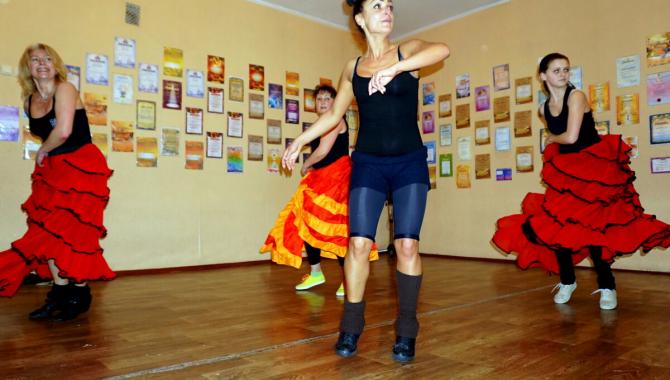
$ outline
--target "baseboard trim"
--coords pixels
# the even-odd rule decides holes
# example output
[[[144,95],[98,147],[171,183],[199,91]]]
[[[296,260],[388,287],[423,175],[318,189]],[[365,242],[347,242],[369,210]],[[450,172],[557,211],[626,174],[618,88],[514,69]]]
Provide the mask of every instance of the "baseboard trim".
[[[250,261],[230,263],[210,264],[190,266],[173,267],[149,269],[126,270],[114,271],[119,276],[152,275],[157,274],[175,273],[212,270],[256,266],[271,263],[270,259],[266,260]]]

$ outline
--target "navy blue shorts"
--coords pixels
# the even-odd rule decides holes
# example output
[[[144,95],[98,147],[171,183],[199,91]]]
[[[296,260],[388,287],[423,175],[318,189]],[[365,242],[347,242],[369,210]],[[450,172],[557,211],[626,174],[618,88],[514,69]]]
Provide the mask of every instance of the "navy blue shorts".
[[[350,184],[350,190],[361,187],[371,188],[383,193],[389,194],[398,189],[410,184],[417,183],[427,184],[430,189],[430,183],[427,162],[426,163],[427,151],[424,147],[413,152],[398,156],[380,156],[363,153],[355,151],[352,154],[352,168]]]

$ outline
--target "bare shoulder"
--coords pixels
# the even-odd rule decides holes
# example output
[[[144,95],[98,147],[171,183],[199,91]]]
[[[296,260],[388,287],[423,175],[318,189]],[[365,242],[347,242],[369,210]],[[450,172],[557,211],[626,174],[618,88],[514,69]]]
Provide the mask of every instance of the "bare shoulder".
[[[78,97],[79,92],[78,91],[74,86],[74,85],[69,82],[62,82],[57,85],[56,92],[57,98],[64,96]]]
[[[354,68],[355,68],[358,57],[355,57],[350,60],[346,63],[344,68],[342,77],[345,78],[350,81],[352,80]]]
[[[410,39],[403,42],[399,44],[399,48],[401,53],[403,57],[408,58],[411,56],[425,44],[425,41],[418,39]]]
[[[580,90],[576,89],[569,94],[568,101],[568,106],[573,109],[584,109],[584,112],[586,112],[590,109],[588,101],[585,93]]]

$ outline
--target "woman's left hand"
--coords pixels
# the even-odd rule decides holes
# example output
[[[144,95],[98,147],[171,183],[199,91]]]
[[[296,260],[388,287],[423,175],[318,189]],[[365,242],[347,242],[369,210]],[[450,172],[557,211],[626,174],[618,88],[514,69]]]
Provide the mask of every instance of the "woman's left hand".
[[[312,170],[311,166],[309,167],[303,165],[301,169],[301,176],[305,176],[308,172]]]
[[[373,74],[368,87],[369,95],[371,95],[378,91],[383,94],[384,94],[386,90],[385,86],[399,73],[394,64],[393,66],[380,70]]]
[[[48,156],[48,152],[42,149],[44,148],[40,147],[37,152],[36,155],[36,159],[35,159],[38,166],[41,167],[43,166],[43,160]]]

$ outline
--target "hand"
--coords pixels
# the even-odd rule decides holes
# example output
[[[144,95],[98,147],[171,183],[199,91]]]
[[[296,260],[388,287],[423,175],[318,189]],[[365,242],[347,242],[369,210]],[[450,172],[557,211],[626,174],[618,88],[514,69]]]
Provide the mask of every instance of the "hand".
[[[301,169],[301,176],[305,176],[307,173],[313,169],[310,165],[309,167],[304,165],[303,165]]]
[[[554,142],[551,134],[548,134],[546,138],[545,137],[544,145],[545,147]]]
[[[371,95],[378,91],[383,94],[384,94],[386,90],[385,86],[398,74],[398,70],[396,69],[395,65],[388,68],[380,70],[373,74],[368,87],[369,95]]]
[[[301,149],[302,149],[302,145],[298,143],[294,140],[285,150],[282,157],[282,167],[286,169],[293,170],[295,166],[298,157]]]
[[[37,152],[36,157],[35,159],[38,166],[41,167],[43,166],[43,160],[48,156],[48,152],[42,149],[44,148],[40,147]]]

